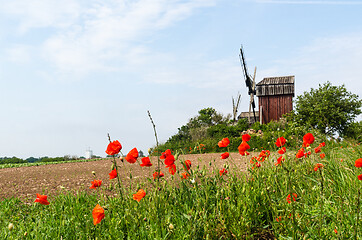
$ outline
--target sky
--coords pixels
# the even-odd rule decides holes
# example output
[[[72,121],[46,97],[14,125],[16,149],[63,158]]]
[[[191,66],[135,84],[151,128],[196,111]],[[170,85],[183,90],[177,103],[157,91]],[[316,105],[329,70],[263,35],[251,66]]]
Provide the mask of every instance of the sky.
[[[349,91],[362,97],[362,0],[156,0],[31,0],[0,1],[0,156],[15,156],[23,158],[48,156],[52,157],[68,155],[83,156],[89,147],[95,155],[104,156],[109,134],[112,140],[120,140],[125,154],[134,147],[145,152],[156,144],[153,129],[147,114],[148,109],[155,123],[159,141],[164,142],[192,117],[196,116],[200,109],[212,107],[224,115],[232,112],[232,97],[242,94],[239,112],[248,111],[249,99],[239,60],[239,49],[242,44],[250,75],[257,66],[256,82],[268,77],[295,75],[295,96],[329,81],[334,85],[344,85]]]

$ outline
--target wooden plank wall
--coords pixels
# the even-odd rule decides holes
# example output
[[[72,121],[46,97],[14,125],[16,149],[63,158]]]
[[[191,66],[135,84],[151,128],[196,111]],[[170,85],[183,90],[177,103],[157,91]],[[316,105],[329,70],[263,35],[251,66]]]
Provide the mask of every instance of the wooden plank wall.
[[[260,106],[262,106],[262,123],[264,124],[268,123],[272,120],[279,120],[282,116],[283,114],[288,113],[293,110],[292,101],[293,96],[291,93],[290,95],[286,95],[266,96],[260,96],[259,99],[259,112],[261,111]]]

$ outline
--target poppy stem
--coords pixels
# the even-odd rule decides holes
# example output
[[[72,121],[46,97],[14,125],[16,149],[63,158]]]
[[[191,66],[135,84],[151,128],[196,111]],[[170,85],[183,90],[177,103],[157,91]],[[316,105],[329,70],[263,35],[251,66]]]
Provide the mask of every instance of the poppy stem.
[[[359,209],[360,201],[360,189],[358,189],[357,200],[357,207],[356,212],[357,216],[355,230],[355,239],[357,240],[358,238],[358,229],[359,217],[360,207]]]
[[[323,182],[324,182],[322,171],[322,169],[318,169],[320,174],[321,180],[321,200],[320,209],[319,226],[320,224],[318,231],[320,240],[321,238],[322,240],[321,235],[321,231],[323,222],[323,218],[324,202],[324,186]]]

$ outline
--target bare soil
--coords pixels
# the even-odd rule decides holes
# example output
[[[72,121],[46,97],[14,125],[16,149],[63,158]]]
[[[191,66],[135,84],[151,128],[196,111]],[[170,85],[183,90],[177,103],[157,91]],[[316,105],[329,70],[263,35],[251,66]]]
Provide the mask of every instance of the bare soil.
[[[25,202],[32,202],[36,197],[36,193],[45,194],[51,197],[66,192],[70,192],[74,193],[83,191],[90,192],[91,181],[98,179],[102,180],[102,186],[108,186],[110,182],[115,180],[109,180],[109,174],[112,166],[111,159],[86,162],[65,163],[37,166],[0,169],[0,200],[13,197],[18,198]],[[245,172],[247,162],[245,157],[243,157],[237,153],[231,153],[229,159],[225,160],[220,159],[220,153],[209,153],[207,154],[201,154],[183,155],[178,158],[182,160],[190,159],[192,163],[192,170],[198,167],[202,168],[205,166],[211,171],[213,170],[218,172],[227,162],[230,166],[234,166]],[[157,165],[157,158],[152,156],[151,160],[153,167],[140,167],[139,163],[131,164],[127,162],[122,163],[118,158],[116,163],[122,168],[119,172],[123,184],[129,187],[129,183],[132,182],[131,189],[136,188],[137,184],[141,185],[145,183],[147,178],[152,178],[152,174],[155,170]],[[171,178],[167,168],[161,164],[161,171],[165,174],[165,178]],[[180,170],[179,175],[183,170],[179,160],[176,168]],[[96,171],[96,176],[92,176],[92,171]],[[132,181],[129,180],[132,175]]]

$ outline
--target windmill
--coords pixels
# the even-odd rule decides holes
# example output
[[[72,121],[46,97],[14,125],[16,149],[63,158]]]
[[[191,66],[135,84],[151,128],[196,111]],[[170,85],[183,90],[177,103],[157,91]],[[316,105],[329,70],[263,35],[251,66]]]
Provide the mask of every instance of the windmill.
[[[248,89],[248,94],[250,95],[249,114],[249,122],[250,124],[251,111],[251,107],[253,110],[254,122],[258,121],[256,119],[255,106],[254,95],[256,94],[255,83],[256,71],[256,67],[255,67],[253,79],[252,79],[248,73],[245,59],[242,46],[241,45],[240,52],[240,56],[239,54],[240,62],[242,67],[246,85]]]
[[[237,113],[239,106],[239,104],[241,99],[241,95],[239,92],[236,99],[236,102],[233,96],[232,98],[233,110],[233,119],[234,123],[236,121]]]

